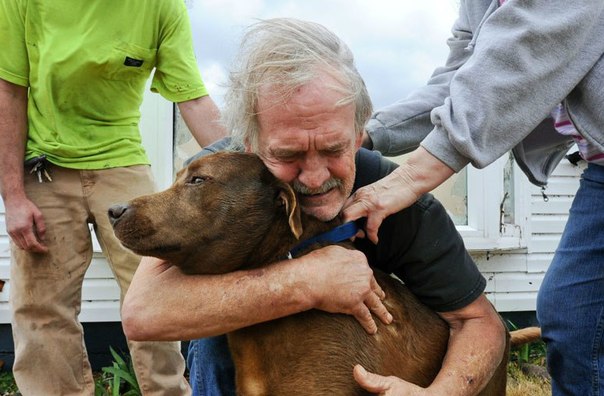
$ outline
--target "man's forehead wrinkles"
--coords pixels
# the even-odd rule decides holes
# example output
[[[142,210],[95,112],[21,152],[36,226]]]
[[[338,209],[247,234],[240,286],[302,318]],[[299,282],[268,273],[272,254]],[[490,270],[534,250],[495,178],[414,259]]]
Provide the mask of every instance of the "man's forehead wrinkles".
[[[268,152],[272,154],[281,154],[279,155],[302,153],[312,151],[328,151],[339,150],[348,147],[352,143],[345,139],[327,139],[329,138],[321,139],[317,138],[312,142],[306,142],[300,141],[296,142],[292,141],[274,142],[268,148]]]

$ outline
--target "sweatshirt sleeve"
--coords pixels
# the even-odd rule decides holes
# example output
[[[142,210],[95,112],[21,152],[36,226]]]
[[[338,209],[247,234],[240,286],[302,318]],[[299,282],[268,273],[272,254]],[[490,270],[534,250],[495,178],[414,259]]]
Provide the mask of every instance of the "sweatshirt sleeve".
[[[508,1],[485,20],[476,39],[473,53],[451,79],[450,92],[443,104],[432,111],[431,118],[434,128],[422,142],[422,146],[457,172],[470,162],[475,166],[481,168],[490,164],[521,141],[546,117],[554,106],[564,100],[604,54],[604,22],[604,1],[577,0],[570,4],[563,0]],[[471,1],[462,1],[461,7],[465,7]]]
[[[372,140],[374,149],[388,156],[400,155],[414,150],[425,137],[433,128],[430,118],[430,113],[433,108],[440,106],[449,95],[449,86],[457,70],[467,61],[471,54],[467,48],[473,39],[473,26],[478,25],[486,11],[487,2],[474,2],[478,4],[486,3],[474,13],[467,13],[464,8],[460,8],[460,13],[452,28],[452,35],[447,41],[449,53],[445,64],[435,70],[426,85],[415,91],[409,96],[403,99],[376,111],[367,124],[366,129]]]

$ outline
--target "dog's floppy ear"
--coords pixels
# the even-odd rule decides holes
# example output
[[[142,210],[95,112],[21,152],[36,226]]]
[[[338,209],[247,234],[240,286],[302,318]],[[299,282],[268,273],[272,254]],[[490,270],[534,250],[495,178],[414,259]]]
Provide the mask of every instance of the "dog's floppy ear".
[[[288,221],[290,228],[296,239],[299,239],[302,234],[303,230],[301,218],[300,208],[298,204],[296,195],[292,187],[286,183],[280,182],[278,187],[279,189],[278,199],[285,207],[286,212],[288,216]]]

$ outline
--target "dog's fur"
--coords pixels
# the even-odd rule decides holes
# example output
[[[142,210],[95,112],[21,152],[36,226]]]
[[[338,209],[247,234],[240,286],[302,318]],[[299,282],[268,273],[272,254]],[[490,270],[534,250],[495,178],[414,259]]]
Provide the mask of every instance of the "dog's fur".
[[[196,160],[180,171],[173,186],[164,192],[138,198],[125,205],[117,205],[108,210],[117,236],[125,246],[139,254],[167,259],[187,274],[219,274],[241,269],[258,268],[285,258],[288,251],[299,242],[332,228],[339,220],[325,223],[301,213],[291,186],[276,179],[256,155],[241,153],[218,153]],[[396,376],[424,387],[430,384],[439,370],[447,347],[449,332],[447,324],[434,312],[419,302],[400,281],[376,270],[374,275],[387,295],[384,303],[394,318],[393,324],[384,325],[378,321],[378,334],[369,336],[352,316],[313,310],[241,329],[228,334],[228,340],[236,368],[236,385],[239,394],[252,395],[358,395],[367,394],[353,380],[352,369],[357,362],[376,374]],[[505,395],[507,353],[482,395]]]

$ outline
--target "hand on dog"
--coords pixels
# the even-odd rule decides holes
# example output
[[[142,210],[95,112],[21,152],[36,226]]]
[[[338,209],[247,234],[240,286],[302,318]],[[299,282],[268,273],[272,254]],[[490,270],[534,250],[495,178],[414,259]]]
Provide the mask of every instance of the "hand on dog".
[[[372,393],[383,396],[425,395],[429,392],[425,389],[394,376],[388,376],[388,377],[368,372],[360,365],[357,364],[353,370],[353,375],[358,384],[364,389]]]
[[[311,272],[318,277],[310,282],[314,291],[315,301],[315,308],[328,312],[348,314],[354,316],[369,334],[375,334],[377,330],[377,324],[373,318],[372,313],[378,317],[385,325],[392,322],[392,316],[382,302],[385,297],[385,293],[374,278],[373,273],[367,262],[365,255],[359,251],[347,249],[333,244],[311,252],[307,255],[318,267]]]

